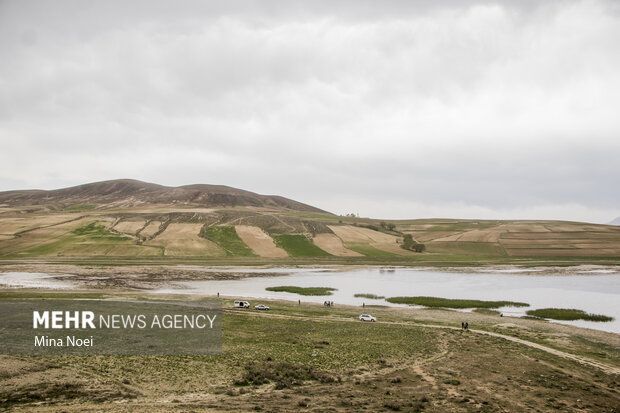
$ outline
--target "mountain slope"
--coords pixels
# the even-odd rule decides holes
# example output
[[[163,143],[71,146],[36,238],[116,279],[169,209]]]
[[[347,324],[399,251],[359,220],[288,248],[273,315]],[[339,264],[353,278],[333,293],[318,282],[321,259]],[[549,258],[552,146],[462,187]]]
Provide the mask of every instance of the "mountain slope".
[[[0,203],[10,206],[39,205],[54,208],[63,208],[71,205],[82,204],[93,204],[99,207],[129,207],[153,204],[174,204],[215,207],[232,207],[237,206],[269,208],[269,209],[314,212],[326,212],[320,209],[286,198],[279,196],[262,195],[239,189],[221,185],[189,185],[177,187],[170,187],[128,179],[120,179],[86,184],[72,187],[54,190],[24,190],[0,192]]]

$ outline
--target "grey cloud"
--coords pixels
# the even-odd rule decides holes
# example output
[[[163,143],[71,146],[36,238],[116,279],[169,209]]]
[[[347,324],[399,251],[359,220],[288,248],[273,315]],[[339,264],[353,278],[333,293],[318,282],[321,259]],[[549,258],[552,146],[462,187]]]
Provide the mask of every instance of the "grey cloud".
[[[611,189],[620,179],[618,166],[620,122],[615,112],[620,105],[620,60],[615,41],[620,35],[618,6],[613,1],[441,1],[358,1],[301,1],[167,2],[29,2],[3,1],[0,7],[0,189],[65,186],[91,180],[131,177],[173,185],[198,182],[227,184],[266,193],[277,193],[339,212],[351,211],[350,202],[365,206],[364,214],[391,217],[404,213],[394,205],[412,205],[412,213],[448,212],[455,217],[484,212],[493,215],[560,211],[563,218],[607,221],[619,214],[620,195]],[[373,204],[376,197],[390,202]]]

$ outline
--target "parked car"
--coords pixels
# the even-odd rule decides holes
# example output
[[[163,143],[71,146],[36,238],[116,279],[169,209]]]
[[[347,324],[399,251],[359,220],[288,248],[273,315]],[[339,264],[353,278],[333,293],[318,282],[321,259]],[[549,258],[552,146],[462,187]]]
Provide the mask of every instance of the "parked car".
[[[361,321],[365,321],[374,322],[376,321],[376,317],[374,317],[368,314],[363,314],[359,316],[359,320]]]
[[[263,304],[258,304],[260,305],[256,305],[254,308],[258,310],[268,310],[271,308]]]
[[[234,307],[237,308],[250,308],[250,303],[246,301],[236,301],[238,300],[234,301]]]

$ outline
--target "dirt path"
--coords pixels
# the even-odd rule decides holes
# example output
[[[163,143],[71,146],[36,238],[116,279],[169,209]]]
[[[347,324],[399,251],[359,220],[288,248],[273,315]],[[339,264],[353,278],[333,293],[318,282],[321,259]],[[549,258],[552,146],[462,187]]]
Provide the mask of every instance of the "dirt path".
[[[577,362],[581,364],[599,369],[609,374],[620,375],[620,368],[608,365],[586,357],[576,355],[552,348],[533,342],[511,336],[498,333],[481,330],[470,330],[468,332],[500,338],[523,345],[546,352],[550,354]],[[223,312],[228,312],[253,316],[303,320],[310,320],[309,317],[285,315],[281,314],[248,312],[241,310],[231,310],[227,309]],[[404,322],[385,321],[377,323],[396,325],[404,325],[414,327],[430,328],[461,331],[461,329],[457,327],[446,326],[426,324],[420,324]],[[310,319],[313,321],[349,322],[359,323],[357,319],[328,316],[315,319]]]

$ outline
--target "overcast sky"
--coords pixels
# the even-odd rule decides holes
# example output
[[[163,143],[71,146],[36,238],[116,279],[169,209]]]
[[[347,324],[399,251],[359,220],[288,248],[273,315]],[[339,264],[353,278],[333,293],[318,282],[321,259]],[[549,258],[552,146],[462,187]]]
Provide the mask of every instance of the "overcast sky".
[[[166,185],[198,183],[224,184],[261,193],[286,196],[337,213],[353,212],[377,218],[417,218],[421,217],[563,219],[605,223],[620,215],[620,1],[339,1],[335,0],[227,1],[0,1],[0,190],[35,188],[50,189],[115,178],[133,178]]]

